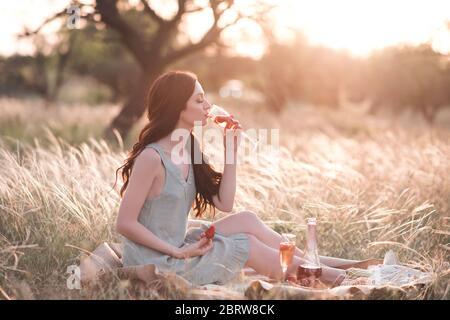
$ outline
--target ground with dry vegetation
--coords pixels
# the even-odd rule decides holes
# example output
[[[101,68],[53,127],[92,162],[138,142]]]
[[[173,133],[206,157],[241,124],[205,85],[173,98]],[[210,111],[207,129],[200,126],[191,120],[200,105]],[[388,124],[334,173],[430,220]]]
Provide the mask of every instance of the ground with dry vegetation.
[[[280,129],[280,152],[259,157],[257,163],[243,162],[239,167],[235,211],[252,210],[277,231],[289,231],[298,235],[298,245],[304,244],[305,217],[318,217],[319,246],[321,254],[358,259],[381,256],[389,249],[395,249],[403,263],[433,272],[435,280],[418,295],[417,299],[450,299],[450,178],[450,125],[445,123],[431,127],[413,115],[391,117],[369,115],[362,106],[349,107],[334,111],[298,105],[289,107],[277,118],[266,112],[257,111],[257,105],[239,109],[237,102],[229,102],[233,113],[247,127]],[[134,130],[129,140],[114,146],[98,138],[102,129],[118,110],[116,106],[62,106],[46,109],[41,103],[2,99],[0,106],[0,299],[52,298],[180,298],[182,293],[171,290],[146,290],[132,293],[126,283],[113,282],[106,288],[67,290],[67,266],[78,263],[82,250],[92,250],[103,241],[119,241],[113,226],[121,198],[112,188],[115,170],[121,163],[142,122]],[[207,152],[212,154],[221,146],[214,146]]]

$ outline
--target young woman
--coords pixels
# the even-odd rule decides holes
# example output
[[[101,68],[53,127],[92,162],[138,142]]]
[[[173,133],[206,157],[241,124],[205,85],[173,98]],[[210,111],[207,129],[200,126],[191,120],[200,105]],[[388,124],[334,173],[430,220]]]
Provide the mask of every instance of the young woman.
[[[232,212],[236,187],[236,163],[225,163],[223,172],[217,172],[208,163],[200,149],[198,141],[192,133],[194,122],[198,121],[205,126],[210,105],[205,98],[204,90],[194,74],[180,71],[171,71],[160,76],[152,85],[147,95],[147,125],[143,128],[126,161],[116,172],[116,180],[120,169],[124,183],[120,191],[121,201],[116,227],[118,232],[123,236],[123,266],[153,264],[165,271],[173,271],[195,284],[201,285],[211,283],[223,284],[234,278],[246,265],[260,274],[276,279],[281,279],[283,274],[279,261],[278,247],[282,239],[280,235],[262,222],[255,213],[245,211],[228,215],[214,222],[216,233],[212,241],[204,236],[204,231],[212,224],[204,220],[188,220],[191,207],[199,219],[208,209]],[[339,281],[345,273],[345,269],[359,262],[322,256],[323,267],[321,280],[328,283]],[[175,130],[187,130],[189,138],[184,145],[185,151],[176,160],[172,151],[181,142],[171,139]],[[296,247],[294,260],[287,273],[293,273],[302,262],[302,251]],[[230,117],[225,131],[240,128],[239,122]],[[237,142],[231,150],[227,150],[228,143],[224,134],[224,152],[232,152],[236,158]],[[193,160],[195,154],[201,154],[201,162]]]

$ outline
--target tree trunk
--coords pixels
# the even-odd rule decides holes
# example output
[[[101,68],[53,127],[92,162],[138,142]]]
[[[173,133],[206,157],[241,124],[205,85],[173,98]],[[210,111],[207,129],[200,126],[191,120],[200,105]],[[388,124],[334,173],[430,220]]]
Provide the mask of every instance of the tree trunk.
[[[65,51],[58,48],[58,59],[56,68],[55,73],[56,71],[55,82],[53,88],[51,88],[47,96],[49,104],[55,102],[58,96],[64,81],[64,74],[68,64],[71,54],[72,54],[74,42],[76,37],[76,32],[69,38],[67,45],[67,49]]]
[[[422,114],[428,125],[430,125],[434,124],[435,120],[436,108],[428,104],[425,104],[425,106],[421,108]]]
[[[104,130],[104,138],[111,142],[117,140],[114,130],[116,130],[120,135],[122,140],[126,140],[130,131],[135,123],[139,120],[144,113],[146,108],[145,103],[146,94],[150,84],[159,76],[162,70],[154,70],[150,71],[143,71],[140,76],[139,82],[133,91],[129,95],[118,115],[114,118],[109,126]]]

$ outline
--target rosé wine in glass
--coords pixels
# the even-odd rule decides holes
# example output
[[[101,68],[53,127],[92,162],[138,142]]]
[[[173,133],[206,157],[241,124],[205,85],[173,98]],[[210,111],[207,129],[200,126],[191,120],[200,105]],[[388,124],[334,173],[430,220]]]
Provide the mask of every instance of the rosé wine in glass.
[[[282,235],[283,239],[279,246],[279,251],[280,263],[284,274],[286,275],[286,272],[288,268],[292,263],[295,251],[296,246],[296,235],[292,234],[283,233]]]
[[[219,106],[215,104],[214,103],[208,113],[208,118],[209,118],[216,124],[223,128],[225,128],[227,121],[222,117],[230,117],[231,115],[226,110]],[[250,142],[254,150],[256,149],[258,145],[258,141],[252,138],[248,135],[242,131],[241,136],[243,137],[248,141]]]

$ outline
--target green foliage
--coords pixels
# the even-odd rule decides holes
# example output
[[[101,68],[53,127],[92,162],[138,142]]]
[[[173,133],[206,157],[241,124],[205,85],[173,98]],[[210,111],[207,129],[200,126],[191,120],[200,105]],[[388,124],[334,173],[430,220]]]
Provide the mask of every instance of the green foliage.
[[[429,45],[423,45],[415,47],[409,46],[388,48],[373,55],[367,62],[366,71],[366,82],[363,90],[366,96],[375,102],[377,106],[388,106],[396,108],[409,107],[419,111],[429,120],[432,121],[436,111],[445,106],[450,105],[450,63],[446,57],[433,51]]]
[[[367,59],[355,58],[346,53],[323,47],[311,46],[302,35],[298,34],[292,43],[282,44],[275,41],[271,42],[267,52],[262,58],[258,72],[254,75],[258,80],[255,87],[265,95],[268,106],[276,111],[280,111],[291,101],[300,101],[316,105],[335,107],[342,105],[344,96],[351,101],[359,102],[363,100],[368,100],[373,104],[374,110],[382,107],[393,108],[397,110],[409,108],[422,113],[428,121],[432,122],[436,113],[439,109],[450,105],[450,63],[447,56],[437,53],[428,45],[392,47],[376,52]]]
[[[72,31],[78,33],[74,47],[70,67],[71,73],[77,75],[90,76],[107,86],[112,92],[111,100],[114,101],[125,98],[126,96],[136,84],[139,72],[139,68],[131,56],[121,43],[117,36],[113,31],[106,29],[99,29],[94,25],[88,25],[85,29]]]

